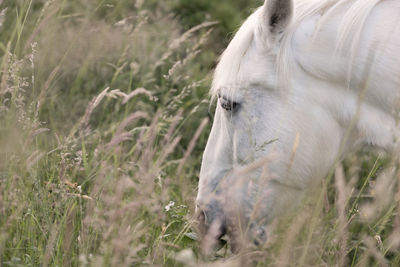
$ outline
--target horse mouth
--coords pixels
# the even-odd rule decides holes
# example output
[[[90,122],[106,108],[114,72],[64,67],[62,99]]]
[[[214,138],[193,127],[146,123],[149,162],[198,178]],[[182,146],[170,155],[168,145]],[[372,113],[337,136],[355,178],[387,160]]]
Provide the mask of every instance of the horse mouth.
[[[250,224],[244,232],[237,227],[239,225],[230,223],[229,220],[218,219],[207,225],[202,221],[200,221],[200,239],[202,251],[205,256],[211,256],[219,254],[218,252],[222,249],[229,249],[234,254],[241,253],[246,248],[259,248],[266,244],[267,239],[267,235],[265,227],[260,225]]]
[[[234,212],[229,212],[229,210],[223,209],[221,203],[213,200],[212,204],[202,206],[201,209],[198,205],[197,214],[197,218],[200,241],[202,250],[204,255],[210,256],[223,248],[229,248],[232,253],[237,254],[244,248],[257,247],[261,246],[266,243],[267,238],[266,229],[266,224],[256,223],[242,214],[242,216],[233,216]]]
[[[233,254],[234,252],[235,254],[239,252],[238,248],[230,235],[229,235],[224,231],[219,232],[216,236],[215,233],[214,234],[212,227],[209,232],[203,237],[201,241],[201,245],[203,253],[205,256],[209,256],[216,255],[220,250],[226,248],[227,250],[228,246]]]
[[[221,217],[215,219],[211,222],[207,222],[207,218],[204,212],[200,212],[198,216],[199,229],[199,233],[201,238],[200,240],[202,251],[205,256],[210,256],[214,254],[221,249],[227,246],[230,240],[227,229],[227,224],[225,218]]]
[[[222,249],[229,249],[232,253],[237,254],[241,251],[244,246],[245,242],[245,237],[243,233],[235,227],[227,223],[227,219],[223,220],[215,220],[210,225],[206,225],[200,221],[200,233],[201,239],[200,239],[202,251],[205,256],[209,256],[216,255]],[[253,240],[253,244],[258,247],[261,243],[258,238]]]

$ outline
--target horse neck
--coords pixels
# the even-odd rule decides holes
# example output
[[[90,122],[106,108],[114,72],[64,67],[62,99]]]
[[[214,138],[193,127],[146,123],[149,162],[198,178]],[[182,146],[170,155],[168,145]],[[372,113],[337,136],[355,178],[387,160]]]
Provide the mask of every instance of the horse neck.
[[[295,30],[291,44],[294,60],[297,66],[296,70],[300,77],[310,79],[322,86],[329,83],[329,87],[335,87],[339,89],[352,91],[352,94],[362,95],[364,101],[377,108],[387,113],[391,113],[395,110],[400,110],[400,54],[397,49],[400,45],[400,27],[398,21],[398,13],[400,6],[397,2],[395,10],[390,4],[384,5],[380,4],[372,11],[364,25],[359,37],[359,41],[355,43],[348,42],[348,46],[344,45],[342,49],[338,49],[337,41],[342,21],[340,11],[319,25],[320,15],[315,15],[302,21]],[[314,31],[317,27],[320,27],[317,36]]]

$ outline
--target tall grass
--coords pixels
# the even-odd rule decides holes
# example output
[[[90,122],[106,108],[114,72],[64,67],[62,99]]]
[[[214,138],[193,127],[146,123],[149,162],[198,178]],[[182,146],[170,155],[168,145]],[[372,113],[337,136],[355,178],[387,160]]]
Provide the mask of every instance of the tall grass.
[[[296,213],[280,220],[266,245],[234,256],[225,246],[211,258],[202,256],[196,237],[196,225],[193,212],[201,154],[205,145],[211,117],[207,93],[210,82],[210,71],[216,59],[217,47],[209,40],[215,22],[205,21],[191,27],[182,26],[170,8],[178,9],[177,1],[95,1],[61,0],[0,1],[0,57],[0,266],[77,266],[196,265],[210,264],[232,266],[250,262],[257,265],[338,265],[342,266],[369,265],[399,265],[400,227],[398,157],[364,150],[350,155],[344,163],[337,166],[331,179],[315,190]]]
[[[175,252],[185,247],[197,247],[196,243],[184,235],[193,230],[192,210],[196,187],[196,175],[201,148],[205,143],[208,112],[207,92],[208,70],[196,61],[211,64],[206,52],[200,53],[201,47],[205,45],[213,22],[205,22],[184,33],[165,5],[138,1],[134,4],[120,1],[31,1],[3,2],[3,35],[0,100],[1,104],[0,245],[0,263],[5,266],[24,265],[92,265],[119,266],[137,263],[162,265],[172,260]]]

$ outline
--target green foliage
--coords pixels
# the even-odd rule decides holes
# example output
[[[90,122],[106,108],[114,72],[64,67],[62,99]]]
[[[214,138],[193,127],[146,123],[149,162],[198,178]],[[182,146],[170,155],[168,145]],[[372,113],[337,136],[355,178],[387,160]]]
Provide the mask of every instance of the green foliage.
[[[253,0],[249,1],[237,0],[230,1],[225,4],[215,1],[197,0],[199,1],[181,0],[171,0],[171,6],[183,23],[184,27],[189,28],[201,23],[206,20],[216,20],[220,23],[219,27],[221,36],[224,38],[227,33],[231,34],[235,32],[243,22],[246,17],[252,13],[255,9],[263,4],[263,2],[259,0]]]
[[[209,69],[205,67],[215,60],[213,54],[200,51],[206,43],[212,24],[205,24],[198,29],[185,35],[178,22],[174,20],[164,4],[123,1],[34,1],[4,2],[5,13],[1,43],[3,48],[2,59],[1,114],[0,143],[2,147],[0,169],[0,265],[94,265],[100,262],[105,265],[137,262],[162,263],[170,257],[159,237],[165,234],[174,251],[188,244],[195,247],[195,243],[183,237],[186,231],[192,231],[191,214],[199,164],[198,160],[205,142],[204,132],[189,155],[184,157],[187,148],[202,119],[208,116],[208,100]],[[185,209],[171,217],[164,209],[171,199]],[[186,230],[177,238],[173,233],[180,233],[183,226]],[[178,184],[187,186],[183,190]],[[181,174],[177,175],[178,166]]]
[[[0,159],[0,266],[68,266],[197,265],[209,260],[201,256],[199,244],[195,239],[194,201],[202,152],[205,146],[211,123],[208,93],[212,71],[218,54],[244,19],[261,1],[231,1],[227,2],[174,0],[161,1],[95,0],[33,0],[4,0],[0,6]],[[385,159],[372,153],[353,154],[345,163],[346,188],[338,188],[331,178],[317,194],[317,201],[306,202],[303,208],[279,225],[276,231],[278,237],[251,259],[262,265],[274,265],[283,260],[312,265],[332,265],[343,255],[353,265],[366,263],[379,264],[387,262],[399,264],[398,248],[393,240],[398,204],[374,196],[374,190],[386,182],[381,170],[394,165],[390,158]],[[341,210],[335,206],[340,190],[349,191],[346,208]],[[224,247],[218,254],[230,265],[246,258],[232,256]],[[344,235],[340,230],[343,222],[336,219],[344,211],[348,232]],[[340,254],[340,240],[345,236],[347,252]],[[391,193],[395,184],[389,184]]]

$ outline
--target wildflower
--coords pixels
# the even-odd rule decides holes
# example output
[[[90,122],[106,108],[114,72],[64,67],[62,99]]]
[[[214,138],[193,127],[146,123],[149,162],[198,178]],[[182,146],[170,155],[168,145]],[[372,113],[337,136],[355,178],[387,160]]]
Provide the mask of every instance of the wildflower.
[[[168,212],[173,206],[174,208],[175,202],[171,201],[170,201],[168,205],[165,206],[165,210]]]

